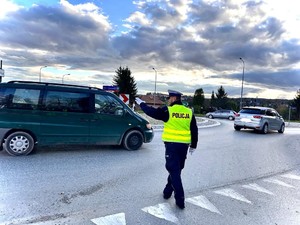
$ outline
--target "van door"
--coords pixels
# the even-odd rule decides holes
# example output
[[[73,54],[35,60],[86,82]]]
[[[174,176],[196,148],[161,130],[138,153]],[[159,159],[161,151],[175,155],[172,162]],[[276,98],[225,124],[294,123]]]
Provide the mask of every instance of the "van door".
[[[47,90],[45,94],[42,105],[42,109],[41,114],[43,118],[41,122],[41,134],[42,138],[41,140],[42,144],[81,144],[88,143],[89,127],[89,99],[90,95],[89,93],[71,92],[51,90]]]
[[[117,99],[111,96],[104,93],[102,94],[95,94],[95,113],[91,116],[90,133],[90,142],[93,144],[109,145],[113,145],[120,144],[123,134],[131,127],[132,123],[132,118],[128,116],[128,118],[124,112],[124,106]]]

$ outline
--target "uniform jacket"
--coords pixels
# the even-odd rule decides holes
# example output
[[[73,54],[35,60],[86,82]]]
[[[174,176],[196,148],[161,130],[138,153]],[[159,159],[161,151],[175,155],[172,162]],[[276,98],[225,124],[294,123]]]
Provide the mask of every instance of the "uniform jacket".
[[[160,120],[164,122],[166,122],[169,120],[169,116],[168,107],[166,106],[160,108],[156,108],[148,106],[146,103],[141,103],[140,106],[143,111],[149,116],[155,119]],[[191,136],[191,142],[190,146],[191,148],[195,148],[197,147],[198,137],[198,129],[195,116],[193,114],[190,126]],[[175,101],[169,106],[172,106],[176,104],[182,105],[182,102],[180,101]]]

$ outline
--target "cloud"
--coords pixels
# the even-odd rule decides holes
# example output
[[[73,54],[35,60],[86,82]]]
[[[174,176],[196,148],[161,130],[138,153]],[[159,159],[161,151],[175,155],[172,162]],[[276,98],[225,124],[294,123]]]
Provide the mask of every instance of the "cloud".
[[[186,93],[193,93],[197,89],[203,86],[206,93],[210,93],[221,85],[231,94],[237,97],[240,90],[240,73],[242,69],[241,56],[245,62],[245,78],[246,84],[245,91],[252,95],[263,94],[266,87],[275,91],[284,90],[289,98],[299,88],[300,48],[300,38],[299,34],[290,30],[290,23],[281,15],[276,17],[280,6],[267,4],[271,1],[243,1],[231,0],[225,1],[159,0],[135,1],[136,11],[131,12],[128,18],[123,18],[123,32],[119,32],[104,13],[102,9],[94,3],[86,3],[74,5],[65,0],[61,0],[59,4],[50,6],[36,5],[26,8],[15,5],[8,0],[4,0],[8,10],[0,9],[0,57],[4,59],[9,68],[12,77],[25,77],[43,65],[56,66],[83,71],[89,71],[85,77],[84,81],[94,83],[103,79],[108,80],[119,66],[128,66],[137,81],[140,92],[150,91],[152,67],[158,68],[161,80],[158,85],[160,91],[177,88]],[[17,70],[18,66],[23,68],[21,72]],[[295,20],[299,22],[300,15]],[[272,11],[272,7],[277,9]]]
[[[32,60],[31,62],[39,63],[37,57],[44,57],[43,61],[47,59],[47,63],[54,63],[59,59],[66,63],[76,64],[79,60],[73,60],[76,58],[82,58],[86,59],[99,58],[106,55],[110,50],[109,36],[110,28],[109,24],[105,19],[105,17],[95,16],[95,10],[98,8],[92,7],[90,3],[86,8],[81,5],[77,8],[62,1],[62,6],[58,7],[39,6],[35,6],[28,9],[24,8],[11,13],[4,19],[0,21],[1,29],[0,33],[1,47],[7,48],[11,56],[15,48],[18,49],[17,54],[21,52]],[[33,49],[46,52],[48,53],[44,55],[36,54]]]
[[[2,19],[6,17],[8,13],[14,12],[23,7],[21,7],[8,0],[2,0],[1,2],[0,15],[0,19]]]

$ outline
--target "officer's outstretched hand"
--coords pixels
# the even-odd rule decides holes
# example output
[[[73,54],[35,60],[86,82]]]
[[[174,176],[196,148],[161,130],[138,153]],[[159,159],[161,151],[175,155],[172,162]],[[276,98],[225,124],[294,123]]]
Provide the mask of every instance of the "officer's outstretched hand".
[[[189,147],[189,153],[192,155],[196,149],[191,147]]]
[[[136,97],[135,100],[135,101],[139,106],[141,103],[145,103],[146,102],[140,99],[141,98]]]

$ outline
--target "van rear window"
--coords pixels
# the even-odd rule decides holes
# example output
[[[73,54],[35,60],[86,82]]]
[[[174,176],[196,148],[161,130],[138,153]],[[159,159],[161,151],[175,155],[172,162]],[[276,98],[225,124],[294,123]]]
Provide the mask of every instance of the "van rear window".
[[[40,92],[40,90],[32,89],[12,88],[2,88],[0,92],[0,106],[1,108],[22,109],[37,109],[39,100]]]

